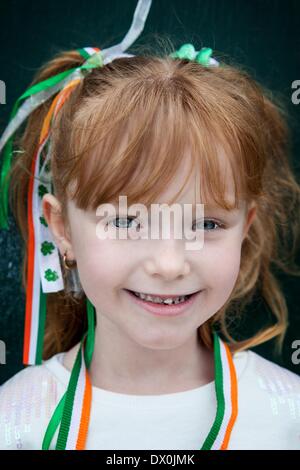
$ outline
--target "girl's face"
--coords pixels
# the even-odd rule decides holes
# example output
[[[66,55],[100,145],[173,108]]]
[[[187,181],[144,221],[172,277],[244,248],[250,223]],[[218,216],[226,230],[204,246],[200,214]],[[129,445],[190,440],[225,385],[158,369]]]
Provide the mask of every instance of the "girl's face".
[[[238,276],[240,266],[242,242],[255,215],[255,207],[246,212],[246,206],[242,200],[240,209],[227,213],[224,209],[204,206],[205,223],[197,219],[198,229],[204,231],[204,246],[199,250],[186,250],[186,238],[178,239],[172,236],[173,225],[169,239],[129,239],[99,239],[95,229],[100,220],[96,213],[83,211],[77,208],[71,200],[68,204],[69,224],[68,228],[59,217],[50,215],[49,208],[55,206],[59,209],[59,203],[55,197],[49,194],[44,197],[44,212],[62,254],[68,249],[68,259],[76,259],[81,283],[86,294],[96,309],[99,321],[109,325],[109,329],[144,347],[155,349],[170,349],[186,342],[196,333],[197,329],[220,309],[230,296]],[[195,302],[184,314],[172,317],[164,317],[151,314],[135,303],[124,289],[140,292],[178,295],[202,290]],[[186,163],[187,159],[183,159],[183,167],[165,193],[154,202],[162,204],[172,198],[184,182],[188,168]],[[120,213],[118,219],[109,216],[103,219],[102,225],[109,222],[110,230],[122,230],[124,233],[131,224],[125,213]],[[195,180],[193,175],[180,200],[175,201],[180,204],[194,204]],[[232,181],[226,177],[228,198],[234,199]],[[220,229],[219,224],[225,227]]]

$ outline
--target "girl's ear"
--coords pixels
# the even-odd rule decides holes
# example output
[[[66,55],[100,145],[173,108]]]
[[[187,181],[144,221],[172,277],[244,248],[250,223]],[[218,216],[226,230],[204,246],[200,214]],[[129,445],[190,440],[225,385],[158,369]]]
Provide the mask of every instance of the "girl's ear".
[[[243,239],[246,238],[247,235],[251,225],[253,222],[255,218],[256,214],[256,206],[255,202],[252,202],[248,208],[246,216],[246,219],[244,224]]]
[[[44,216],[51,232],[55,242],[62,256],[63,256],[66,251],[68,251],[68,259],[70,260],[75,259],[70,233],[69,232],[68,221],[64,220],[61,209],[61,204],[57,198],[53,194],[48,193],[43,196],[42,203],[43,210]]]

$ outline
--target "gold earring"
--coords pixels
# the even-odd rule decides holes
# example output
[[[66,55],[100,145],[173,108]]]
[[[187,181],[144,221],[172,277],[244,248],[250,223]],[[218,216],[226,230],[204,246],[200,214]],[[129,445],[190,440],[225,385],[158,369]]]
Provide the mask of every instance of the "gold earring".
[[[75,268],[77,263],[76,262],[75,260],[71,260],[71,264],[69,264],[70,260],[67,260],[67,251],[66,251],[63,256],[63,260],[64,268],[67,270],[71,270]]]

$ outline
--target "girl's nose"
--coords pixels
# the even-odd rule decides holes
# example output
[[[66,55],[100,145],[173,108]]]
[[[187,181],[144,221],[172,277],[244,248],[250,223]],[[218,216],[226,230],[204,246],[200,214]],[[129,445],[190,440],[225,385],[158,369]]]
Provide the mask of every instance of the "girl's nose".
[[[189,253],[184,248],[184,244],[182,240],[170,239],[172,240],[157,240],[152,252],[150,253],[145,262],[145,268],[148,274],[152,276],[156,275],[168,280],[172,280],[177,278],[186,276],[190,271],[190,264],[185,253]]]

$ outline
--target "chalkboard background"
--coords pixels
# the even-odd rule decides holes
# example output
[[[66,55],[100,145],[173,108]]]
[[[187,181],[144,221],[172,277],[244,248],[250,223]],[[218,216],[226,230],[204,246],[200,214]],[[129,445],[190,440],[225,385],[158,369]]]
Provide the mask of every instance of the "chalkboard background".
[[[197,49],[207,46],[228,55],[241,64],[258,80],[283,98],[289,110],[293,141],[293,157],[294,169],[299,182],[300,106],[291,102],[292,82],[300,79],[300,1],[293,0],[153,0],[143,33],[128,52],[135,53],[134,47],[156,42],[158,36],[168,36],[177,47],[186,42],[192,42]],[[74,0],[52,0],[48,2],[21,0],[1,0],[0,5],[1,28],[0,33],[1,52],[0,77],[6,84],[6,104],[0,104],[0,133],[4,129],[14,102],[26,89],[37,69],[54,54],[60,50],[89,46],[108,47],[121,41],[130,27],[137,0],[90,0],[86,2]],[[0,384],[22,369],[23,328],[25,304],[25,295],[21,288],[21,242],[12,216],[9,231],[0,231],[0,339],[6,343],[6,364],[0,365]],[[283,356],[279,359],[273,355],[273,341],[269,342],[254,349],[258,353],[300,374],[300,366],[292,362],[292,342],[300,339],[299,291],[300,279],[280,274],[279,279],[285,292],[290,314],[290,324],[285,341]],[[250,333],[254,324],[259,323],[265,314],[264,306],[258,300],[248,308],[242,328]]]

